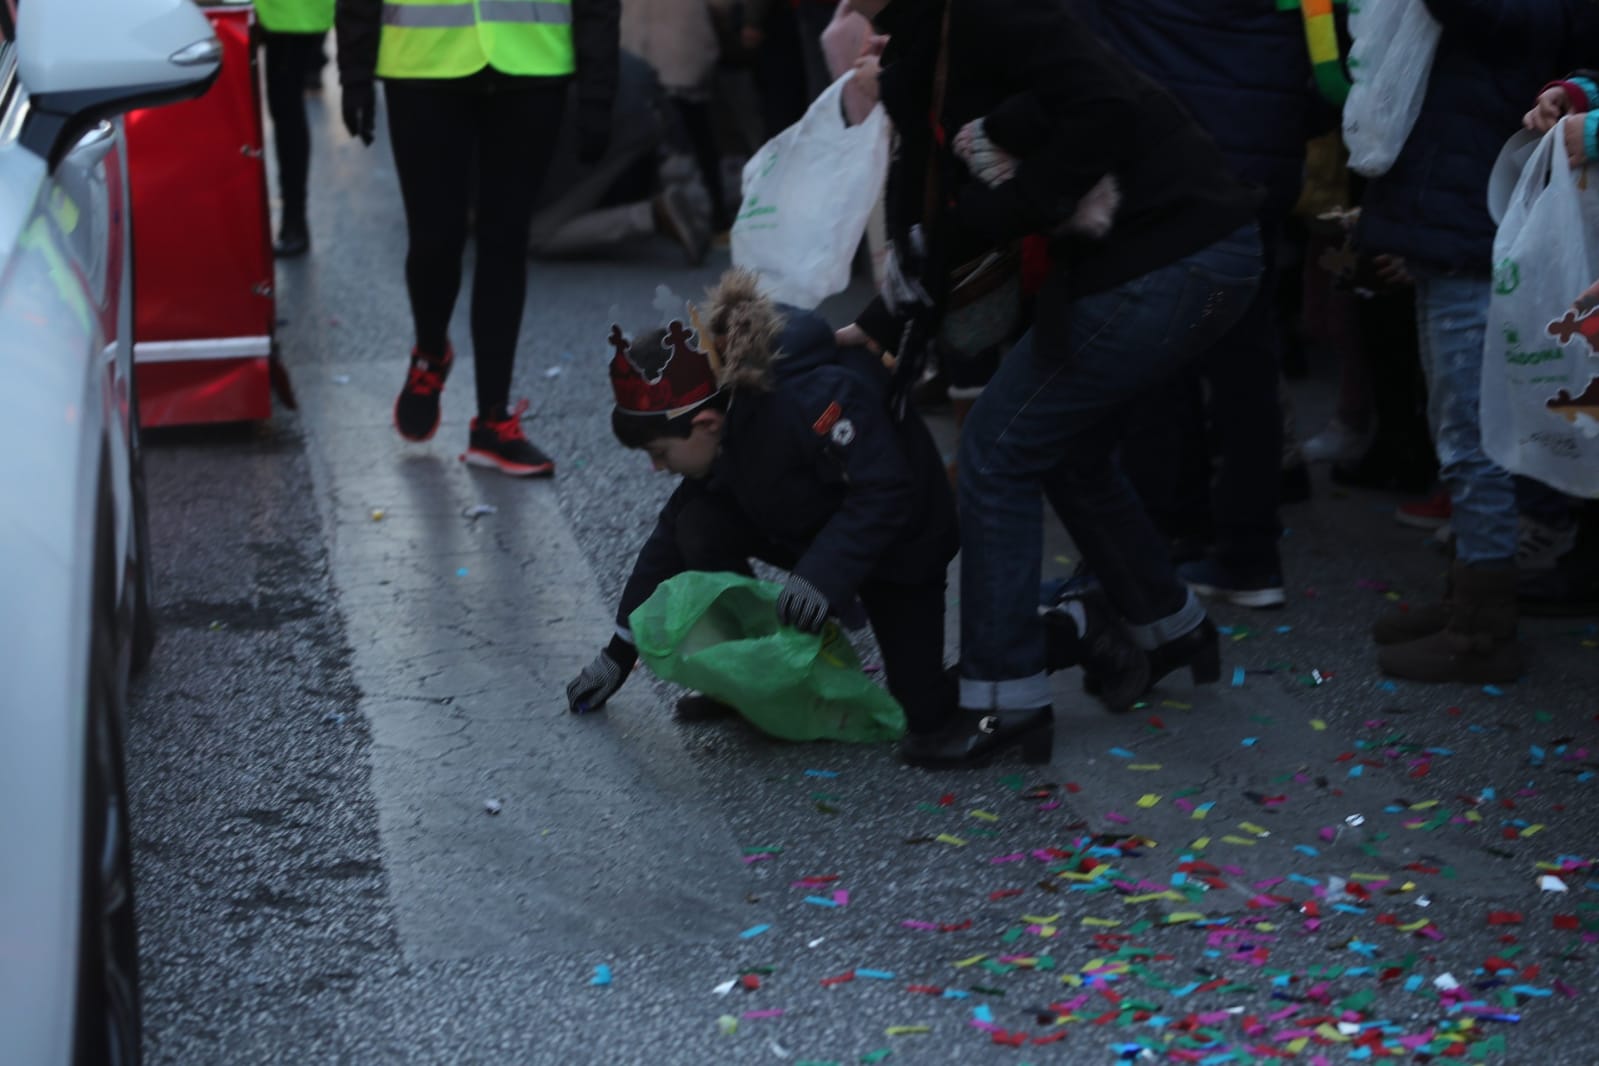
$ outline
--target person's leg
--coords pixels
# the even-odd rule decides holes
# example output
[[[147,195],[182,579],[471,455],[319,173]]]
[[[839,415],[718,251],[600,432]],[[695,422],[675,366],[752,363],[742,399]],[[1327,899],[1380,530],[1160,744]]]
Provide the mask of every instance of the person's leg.
[[[477,97],[478,173],[474,238],[477,246],[471,312],[479,418],[497,421],[506,418],[517,340],[523,316],[527,276],[527,243],[534,200],[544,176],[561,124],[566,88],[562,83],[507,77]]]
[[[466,241],[473,135],[469,94],[458,87],[414,81],[389,81],[384,84],[390,136],[406,216],[408,245],[405,269],[418,353],[437,364],[445,359],[448,349],[447,330],[461,282],[462,258]]]
[[[1129,404],[1147,389],[1171,376],[1230,327],[1257,287],[1260,251],[1253,226],[1196,255],[1112,290],[1075,302],[1065,313],[1069,325],[1049,341],[1062,350],[1042,349],[1030,332],[1002,363],[966,422],[961,438],[959,491],[962,532],[962,707],[1032,709],[1050,704],[1042,629],[1036,611],[1042,540],[1041,489],[1045,488],[1078,548],[1143,647],[1154,648],[1197,629],[1204,612],[1175,578],[1165,545],[1113,460]]]
[[[1144,394],[1131,409],[1117,461],[1158,530],[1171,542],[1208,544],[1213,536],[1210,509],[1211,461],[1205,423],[1201,382],[1195,374],[1186,372]]]
[[[1218,466],[1209,505],[1216,535],[1213,556],[1220,581],[1244,591],[1269,584],[1281,594],[1281,571],[1278,543],[1281,533],[1278,511],[1283,466],[1284,412],[1279,400],[1279,375],[1276,328],[1273,322],[1274,296],[1272,240],[1267,237],[1262,286],[1239,320],[1202,358],[1199,370],[1209,384],[1208,397],[1212,438]]]
[[[1480,384],[1490,291],[1489,279],[1421,274],[1417,279],[1418,324],[1428,376],[1429,406],[1442,478],[1450,494],[1456,549],[1449,599],[1440,613],[1445,627],[1438,632],[1381,648],[1378,666],[1391,676],[1420,681],[1499,682],[1515,680],[1523,667],[1517,642],[1516,588],[1517,513],[1515,479],[1482,451],[1480,425]]]
[[[722,174],[720,149],[718,145],[709,101],[673,95],[672,99],[683,124],[711,205],[711,226],[713,231],[719,233],[729,228],[731,224]]]
[[[902,585],[878,581],[865,583],[859,593],[881,652],[887,687],[905,711],[911,733],[930,734],[946,729],[956,717],[957,687],[944,665],[944,631],[946,583],[942,576],[919,585]]]
[[[1482,449],[1480,426],[1480,392],[1482,359],[1490,294],[1488,279],[1433,276],[1417,278],[1418,327],[1422,338],[1423,367],[1427,374],[1429,420],[1433,427],[1441,477],[1450,492],[1458,562],[1468,565],[1508,565],[1515,558],[1517,513],[1514,477],[1487,457]]]
[[[317,35],[267,32],[263,34],[267,107],[272,122],[282,207],[281,224],[277,253],[281,256],[302,254],[308,247],[306,216],[310,139],[303,94],[305,72],[314,60],[320,40]]]

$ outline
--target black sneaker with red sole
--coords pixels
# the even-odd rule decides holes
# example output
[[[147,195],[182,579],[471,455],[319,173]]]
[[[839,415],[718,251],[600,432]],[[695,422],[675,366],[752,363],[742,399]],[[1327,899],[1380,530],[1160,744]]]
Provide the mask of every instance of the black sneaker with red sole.
[[[416,348],[412,348],[411,359],[406,382],[395,403],[393,415],[395,427],[402,437],[409,441],[420,442],[430,440],[436,432],[440,421],[440,395],[453,364],[453,348],[447,345],[444,359],[437,362]]]
[[[529,405],[525,400],[518,403],[502,421],[475,417],[471,423],[468,450],[459,457],[466,464],[496,469],[508,475],[518,477],[546,477],[554,474],[554,462],[526,438],[521,427],[521,417]]]

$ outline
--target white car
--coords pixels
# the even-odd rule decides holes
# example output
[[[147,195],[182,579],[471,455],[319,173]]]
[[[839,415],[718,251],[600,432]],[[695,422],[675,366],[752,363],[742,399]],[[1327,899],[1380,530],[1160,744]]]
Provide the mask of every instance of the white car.
[[[122,752],[127,675],[149,655],[153,642],[133,371],[129,202],[121,112],[200,95],[220,71],[220,49],[205,17],[187,0],[0,0],[0,1060],[17,1064],[132,1063],[140,1060],[139,994]]]

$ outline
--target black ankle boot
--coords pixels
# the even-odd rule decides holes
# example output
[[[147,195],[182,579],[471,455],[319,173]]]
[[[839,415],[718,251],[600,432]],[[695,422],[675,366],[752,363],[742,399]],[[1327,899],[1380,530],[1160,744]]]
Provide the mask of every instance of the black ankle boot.
[[[275,258],[292,258],[306,254],[311,246],[307,223],[303,214],[286,214],[279,231],[278,239],[274,245],[273,250]]]
[[[1184,667],[1189,668],[1194,684],[1212,684],[1219,681],[1221,673],[1219,646],[1219,634],[1213,622],[1206,618],[1197,628],[1148,652],[1150,687],[1155,686],[1168,675]]]
[[[909,733],[899,743],[899,755],[906,764],[929,769],[969,769],[986,765],[1009,747],[1019,747],[1024,762],[1037,765],[1050,762],[1053,750],[1053,708],[1046,706],[1025,710],[1003,710],[977,711],[962,709],[958,721],[944,731],[931,734]]]
[[[1079,635],[1075,621],[1065,610],[1065,603],[1043,614],[1046,631],[1046,664],[1050,672],[1079,664],[1084,669],[1084,689],[1112,712],[1126,712],[1151,686],[1148,655],[1133,643],[1100,589],[1095,588],[1075,599],[1083,606],[1086,630]]]

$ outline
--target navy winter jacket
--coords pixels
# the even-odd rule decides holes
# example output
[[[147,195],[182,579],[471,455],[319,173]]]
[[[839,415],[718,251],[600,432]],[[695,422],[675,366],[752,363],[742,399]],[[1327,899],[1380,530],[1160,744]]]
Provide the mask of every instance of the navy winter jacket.
[[[1443,29],[1419,120],[1391,170],[1370,183],[1363,198],[1359,240],[1365,252],[1395,254],[1431,270],[1489,276],[1495,227],[1486,205],[1488,178],[1504,142],[1517,131],[1542,86],[1567,71],[1568,39],[1582,16],[1577,8],[1588,0],[1425,0]]]
[[[1101,36],[1136,69],[1168,88],[1216,141],[1240,178],[1265,189],[1264,217],[1285,218],[1300,196],[1306,140],[1314,134],[1315,117],[1326,118],[1326,109],[1316,94],[1300,11],[1279,11],[1275,0],[1075,0],[1082,13]]]
[[[848,605],[864,582],[878,580],[907,585],[942,580],[959,544],[954,502],[941,454],[922,420],[911,411],[898,423],[889,414],[886,397],[887,375],[879,359],[862,349],[836,347],[832,328],[816,314],[783,306],[785,324],[777,346],[782,355],[770,362],[770,391],[737,390],[729,408],[720,453],[707,479],[684,479],[666,503],[624,589],[616,621],[626,629],[629,615],[661,582],[686,569],[678,544],[676,517],[686,504],[709,493],[732,502],[774,549],[768,561],[787,566],[822,592],[836,610]]]

